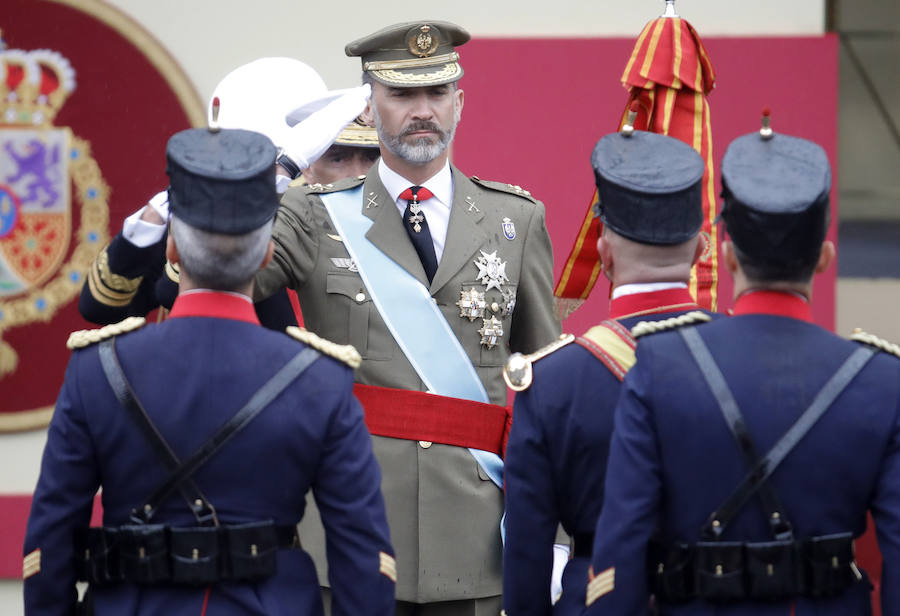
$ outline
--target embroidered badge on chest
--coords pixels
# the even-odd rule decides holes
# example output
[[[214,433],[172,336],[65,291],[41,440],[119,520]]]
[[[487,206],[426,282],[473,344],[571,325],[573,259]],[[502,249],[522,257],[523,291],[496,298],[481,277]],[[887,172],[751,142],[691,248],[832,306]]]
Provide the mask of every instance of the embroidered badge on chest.
[[[346,269],[351,272],[357,272],[358,269],[354,261],[350,258],[344,258],[332,257],[331,260],[334,266],[341,269]]]
[[[467,318],[471,321],[482,317],[486,306],[485,293],[476,288],[462,289],[460,299],[456,304],[460,309],[460,317]]]
[[[490,318],[484,318],[482,327],[477,332],[482,335],[481,344],[490,349],[497,345],[503,334],[503,329],[502,322],[492,315]]]
[[[514,223],[508,217],[504,217],[501,225],[503,232],[505,238],[509,240],[514,240],[516,236],[516,232]]]
[[[485,285],[485,291],[490,291],[493,287],[501,291],[501,284],[510,281],[505,272],[506,262],[499,259],[496,251],[489,254],[481,250],[481,256],[474,262],[479,271],[476,279]]]

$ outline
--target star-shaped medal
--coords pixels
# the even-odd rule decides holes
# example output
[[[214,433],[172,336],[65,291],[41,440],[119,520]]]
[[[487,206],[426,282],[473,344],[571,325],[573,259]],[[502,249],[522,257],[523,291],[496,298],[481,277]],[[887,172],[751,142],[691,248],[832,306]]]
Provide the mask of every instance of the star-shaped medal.
[[[502,322],[492,315],[490,318],[484,318],[482,327],[477,331],[482,337],[480,343],[490,349],[497,345],[500,339],[503,335],[503,329]]]
[[[462,290],[460,299],[456,304],[460,309],[460,317],[467,318],[471,321],[482,317],[486,306],[485,293],[473,287],[473,288]]]
[[[482,282],[486,286],[485,291],[495,288],[501,291],[501,283],[510,281],[505,272],[506,262],[499,259],[495,251],[489,254],[480,250],[482,256],[474,261],[479,271],[476,279]]]
[[[511,315],[516,305],[516,293],[514,289],[508,287],[501,290],[504,303],[501,307],[501,316],[506,317]]]

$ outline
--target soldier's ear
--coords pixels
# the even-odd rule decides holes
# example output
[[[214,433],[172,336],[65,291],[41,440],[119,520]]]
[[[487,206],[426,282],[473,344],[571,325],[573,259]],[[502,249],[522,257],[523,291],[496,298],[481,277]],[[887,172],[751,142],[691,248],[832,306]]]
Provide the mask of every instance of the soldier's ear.
[[[738,268],[738,263],[734,251],[732,241],[725,240],[722,244],[722,257],[729,272],[734,275]]]
[[[819,258],[815,269],[815,273],[818,274],[827,270],[833,262],[836,256],[836,249],[832,241],[825,241],[822,245]]]
[[[459,123],[461,119],[461,115],[464,104],[464,91],[460,89],[456,89],[454,93],[455,99],[455,104],[454,109],[455,119],[456,123]]]
[[[707,249],[709,241],[708,236],[703,233],[699,233],[697,239],[697,241],[693,257],[692,264],[693,265],[699,262],[701,257]]]
[[[372,95],[368,100],[365,108],[362,112],[358,117],[366,126],[373,127],[375,126],[374,113],[373,109],[374,101],[374,91]]]
[[[265,255],[259,267],[260,270],[264,269],[268,265],[272,258],[274,251],[274,243],[271,239],[268,244],[267,250]]]
[[[166,247],[166,258],[170,263],[175,264],[179,263],[180,258],[178,252],[173,236],[170,232],[167,238]]]

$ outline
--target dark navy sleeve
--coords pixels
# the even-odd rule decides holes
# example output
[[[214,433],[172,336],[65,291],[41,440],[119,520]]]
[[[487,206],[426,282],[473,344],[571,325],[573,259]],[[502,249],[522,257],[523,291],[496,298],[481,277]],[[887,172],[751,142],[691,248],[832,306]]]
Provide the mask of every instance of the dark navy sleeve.
[[[652,413],[642,396],[652,379],[652,359],[643,353],[639,344],[637,364],[627,374],[617,407],[605,482],[606,489],[600,517],[597,522],[592,559],[592,574],[588,584],[586,602],[589,607],[586,614],[647,614],[649,595],[646,576],[647,545],[658,524],[661,495],[661,477],[659,452]]]
[[[92,444],[80,395],[79,366],[85,354],[93,351],[77,351],[70,362],[48,431],[48,438],[43,454],[40,474],[28,520],[24,549],[24,598],[26,615],[54,616],[74,614],[76,598],[73,543],[74,529],[89,526],[93,499],[101,482],[93,453]]]
[[[553,561],[553,545],[559,521],[552,467],[540,413],[548,410],[542,402],[541,381],[537,380],[532,387],[517,394],[515,399],[512,425],[505,459],[504,480],[506,503],[506,534],[503,556],[503,603],[506,613],[511,616],[530,615],[551,615],[550,583]]]
[[[254,306],[259,320],[263,326],[276,331],[284,331],[285,327],[298,325],[296,316],[287,293],[287,289],[281,289],[271,296],[265,299],[255,302]]]
[[[900,614],[900,395],[897,395],[893,427],[885,457],[882,463],[871,508],[877,531],[879,548],[882,558],[881,589],[881,608],[883,614]],[[891,361],[895,366],[893,384],[900,384],[900,361]]]
[[[352,371],[343,368],[342,385],[334,395],[340,396],[338,407],[330,423],[313,487],[313,492],[325,531],[329,581],[332,589],[332,616],[356,616],[360,614],[389,616],[394,614],[396,569],[381,491],[381,473],[372,450],[371,437],[365,425],[362,407],[352,393]]]
[[[103,325],[118,322],[130,316],[143,316],[160,305],[156,291],[156,282],[162,276],[165,263],[165,238],[147,247],[137,247],[126,239],[121,232],[96,256],[90,267],[80,295],[78,308],[83,318],[90,322]]]

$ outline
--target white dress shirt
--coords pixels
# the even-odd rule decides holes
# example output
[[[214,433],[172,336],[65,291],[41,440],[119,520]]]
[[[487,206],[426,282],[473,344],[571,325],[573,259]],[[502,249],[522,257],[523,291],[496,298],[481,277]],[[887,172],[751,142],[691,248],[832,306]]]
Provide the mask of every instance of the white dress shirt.
[[[453,196],[453,182],[449,162],[445,162],[440,171],[421,185],[432,192],[433,197],[420,202],[431,236],[437,261],[440,263],[446,239]],[[379,176],[388,193],[394,201],[401,215],[405,214],[408,204],[406,199],[400,199],[399,195],[405,190],[416,184],[404,178],[386,165],[383,159],[379,159],[378,168]]]
[[[678,282],[661,282],[657,283],[634,283],[622,285],[614,289],[612,293],[611,299],[615,299],[619,297],[634,294],[665,290],[669,289],[688,288],[687,284]]]

